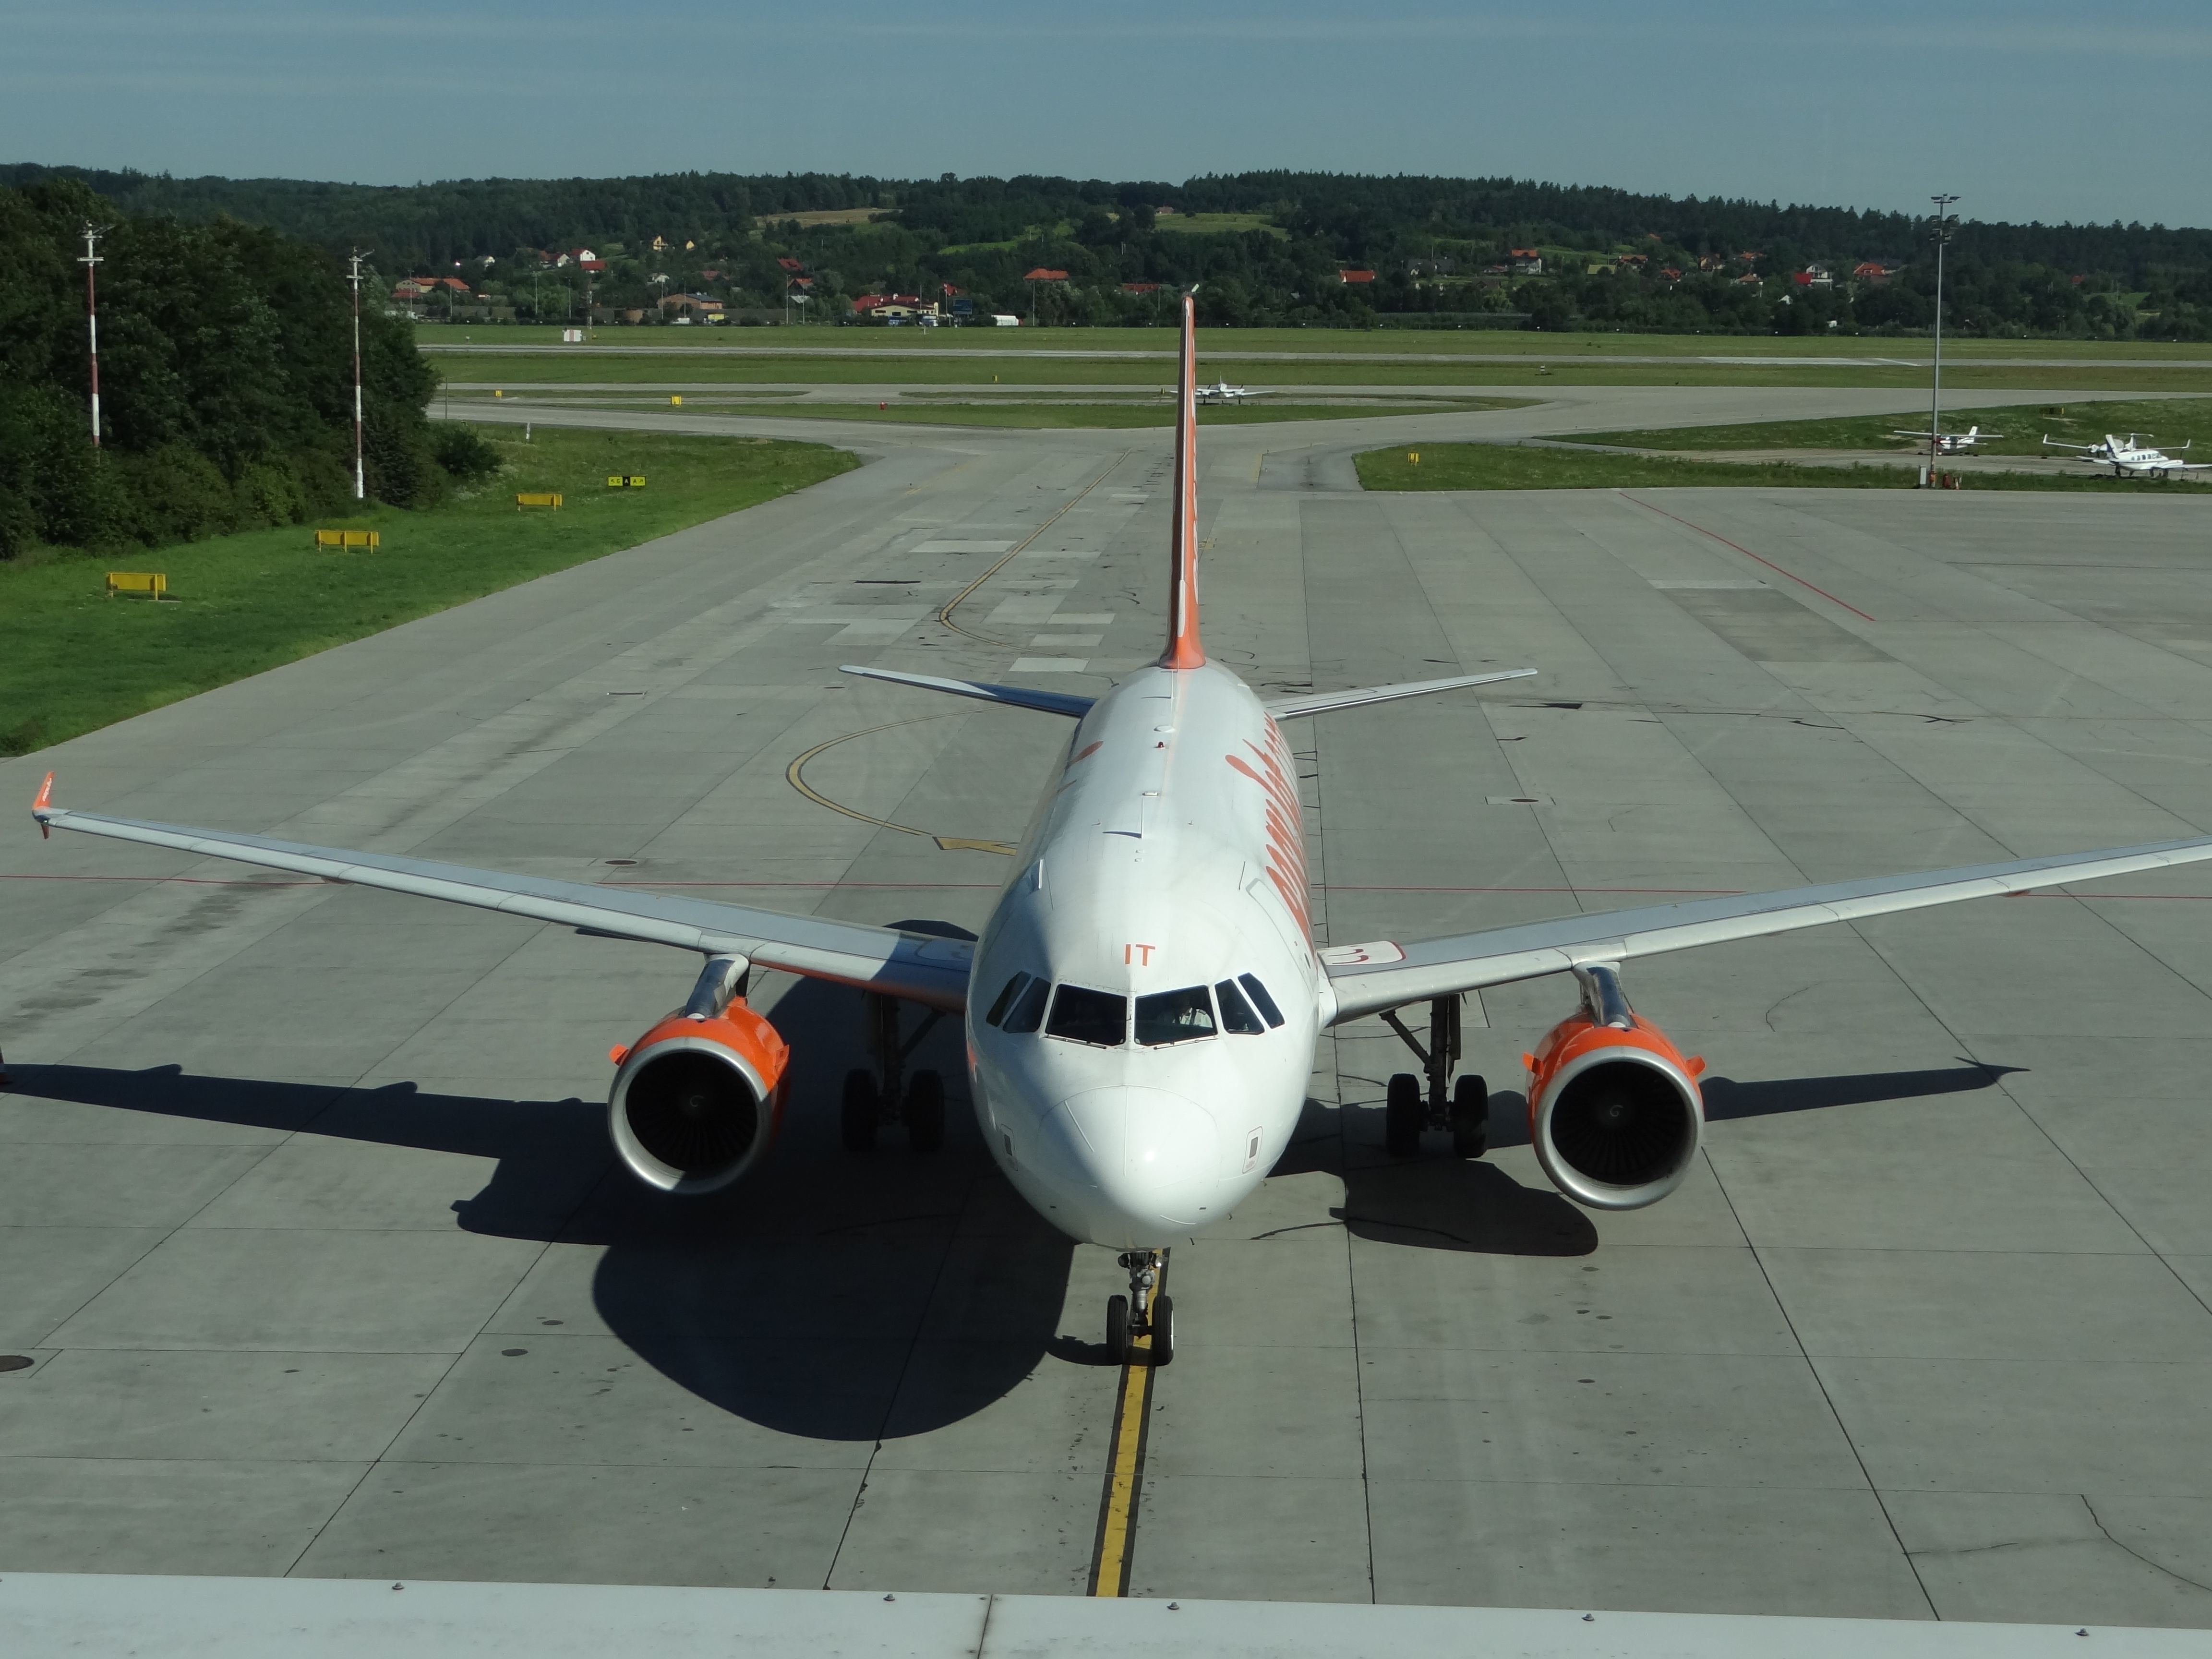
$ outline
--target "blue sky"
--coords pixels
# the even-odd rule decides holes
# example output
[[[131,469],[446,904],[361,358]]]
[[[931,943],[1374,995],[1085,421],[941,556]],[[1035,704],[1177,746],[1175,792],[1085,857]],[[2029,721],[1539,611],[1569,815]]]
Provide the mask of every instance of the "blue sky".
[[[889,177],[1027,172],[1165,179],[1262,167],[1528,177],[1656,191],[1923,210],[1931,191],[1954,191],[1970,217],[2212,224],[2212,6],[2173,0],[1859,3],[1821,9],[1765,3],[1376,0],[1240,4],[885,3],[620,7],[506,0],[197,0],[188,6],[131,0],[0,1],[0,160],[391,183],[491,174],[599,176],[681,170],[860,172]]]

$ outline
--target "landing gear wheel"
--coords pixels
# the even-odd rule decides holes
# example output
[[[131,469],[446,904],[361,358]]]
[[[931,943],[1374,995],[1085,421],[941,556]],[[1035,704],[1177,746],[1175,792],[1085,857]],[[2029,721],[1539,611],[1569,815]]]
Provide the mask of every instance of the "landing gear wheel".
[[[1110,1297],[1108,1304],[1106,1321],[1106,1346],[1109,1362],[1117,1364],[1126,1364],[1130,1354],[1129,1334],[1129,1299],[1125,1296],[1116,1295]]]
[[[841,1138],[846,1151],[858,1152],[872,1149],[876,1138],[879,1116],[879,1098],[873,1074],[866,1069],[857,1068],[847,1072],[843,1082],[841,1105]]]
[[[1449,1115],[1455,1155],[1463,1160],[1483,1156],[1487,1150],[1489,1104],[1486,1081],[1478,1075],[1463,1075],[1456,1082]]]
[[[1385,1145],[1389,1154],[1398,1158],[1418,1156],[1425,1113],[1419,1079],[1409,1073],[1396,1073],[1389,1079],[1386,1097]]]
[[[941,1075],[932,1069],[915,1072],[908,1083],[902,1113],[912,1149],[920,1153],[933,1153],[943,1146],[945,1126],[945,1091]]]
[[[1174,1304],[1171,1297],[1161,1294],[1153,1299],[1150,1311],[1150,1346],[1149,1364],[1154,1367],[1164,1366],[1172,1361],[1175,1351]]]

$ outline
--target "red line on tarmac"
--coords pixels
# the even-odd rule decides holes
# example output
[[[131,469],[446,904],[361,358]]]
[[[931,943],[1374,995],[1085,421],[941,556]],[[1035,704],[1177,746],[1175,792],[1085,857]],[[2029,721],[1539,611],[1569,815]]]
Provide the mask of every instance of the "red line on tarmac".
[[[1867,621],[1873,623],[1875,619],[1856,607],[1767,559],[1717,533],[1623,491],[1617,492],[1624,498],[1722,544],[1771,569]]]

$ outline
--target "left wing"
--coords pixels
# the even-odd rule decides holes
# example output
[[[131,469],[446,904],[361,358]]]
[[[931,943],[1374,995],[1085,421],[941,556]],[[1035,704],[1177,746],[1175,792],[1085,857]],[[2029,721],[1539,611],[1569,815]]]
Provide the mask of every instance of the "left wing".
[[[52,805],[52,774],[48,774],[32,810],[43,831],[58,828],[314,876],[335,883],[378,888],[536,919],[592,933],[715,954],[738,955],[757,964],[869,989],[956,1012],[964,1006],[973,944],[828,918],[793,916],[711,901],[608,889],[587,884],[483,871],[451,864],[327,848],[252,836],[116,818]]]
[[[1325,949],[1318,953],[1337,996],[1335,1024],[1429,997],[1682,949],[1986,896],[2020,895],[2032,890],[2212,859],[2212,836],[2136,847],[1591,914],[1401,945],[1393,940]]]
[[[1089,712],[1095,700],[1083,696],[848,665],[841,666],[840,672],[992,702],[1055,714],[1079,720]]]

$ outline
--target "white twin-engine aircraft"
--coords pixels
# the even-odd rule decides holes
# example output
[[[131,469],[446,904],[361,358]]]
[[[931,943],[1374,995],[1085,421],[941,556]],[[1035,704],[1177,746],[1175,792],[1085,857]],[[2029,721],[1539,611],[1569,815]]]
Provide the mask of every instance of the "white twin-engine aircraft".
[[[1200,385],[1194,389],[1197,402],[1233,404],[1242,400],[1272,394],[1268,389],[1257,389],[1231,385],[1224,380],[1212,385]]]
[[[2154,475],[2169,477],[2174,473],[2212,469],[2212,463],[2191,463],[2178,459],[2142,441],[2149,434],[2130,434],[2124,438],[2108,433],[2101,444],[2085,446],[2054,441],[2046,435],[2043,441],[2045,446],[2078,452],[2073,459],[2094,465],[2112,465],[2115,477],[2141,477]],[[2187,450],[2193,440],[2180,446]]]
[[[1982,434],[1977,423],[1964,433],[1942,433],[1936,435],[1936,450],[1939,454],[1958,454],[1970,452],[1979,443],[2004,436],[1999,433]],[[1931,434],[1926,429],[1916,430],[1894,430],[1893,435],[1911,438],[1925,443]]]
[[[689,1001],[614,1055],[610,1129],[621,1158],[641,1180],[675,1194],[714,1192],[760,1164],[786,1109],[787,1045],[743,1000],[750,964],[834,981],[865,991],[882,1075],[848,1078],[843,1124],[848,1144],[865,1145],[891,1118],[924,1150],[943,1135],[942,1080],[921,1073],[901,1083],[897,1002],[963,1013],[975,1113],[988,1152],[1029,1202],[1073,1238],[1120,1251],[1132,1288],[1107,1309],[1108,1345],[1119,1358],[1158,1365],[1174,1354],[1173,1306],[1152,1291],[1163,1249],[1224,1221],[1264,1181],[1302,1118],[1316,1035],[1325,1027],[1379,1013],[1421,1054],[1427,1087],[1409,1073],[1390,1080],[1385,1121],[1390,1151],[1412,1156],[1425,1130],[1449,1131],[1462,1156],[1484,1151],[1488,1090],[1479,1078],[1452,1079],[1461,992],[1540,975],[1572,974],[1578,1002],[1528,1056],[1527,1102],[1534,1151],[1547,1176],[1569,1197],[1601,1211],[1649,1206],[1680,1185],[1701,1147],[1703,1066],[1629,1007],[1618,969],[1633,957],[2212,858],[2212,837],[1589,915],[1444,938],[1316,948],[1310,938],[1300,798],[1283,720],[1528,675],[1528,669],[1267,700],[1204,653],[1198,620],[1194,320],[1185,298],[1166,652],[1097,699],[857,667],[845,672],[1066,717],[1074,728],[979,942],[918,933],[104,817],[52,805],[51,774],[33,805],[40,823],[485,908],[702,953],[707,962]],[[1428,1003],[1428,1043],[1419,1043],[1395,1011]]]

